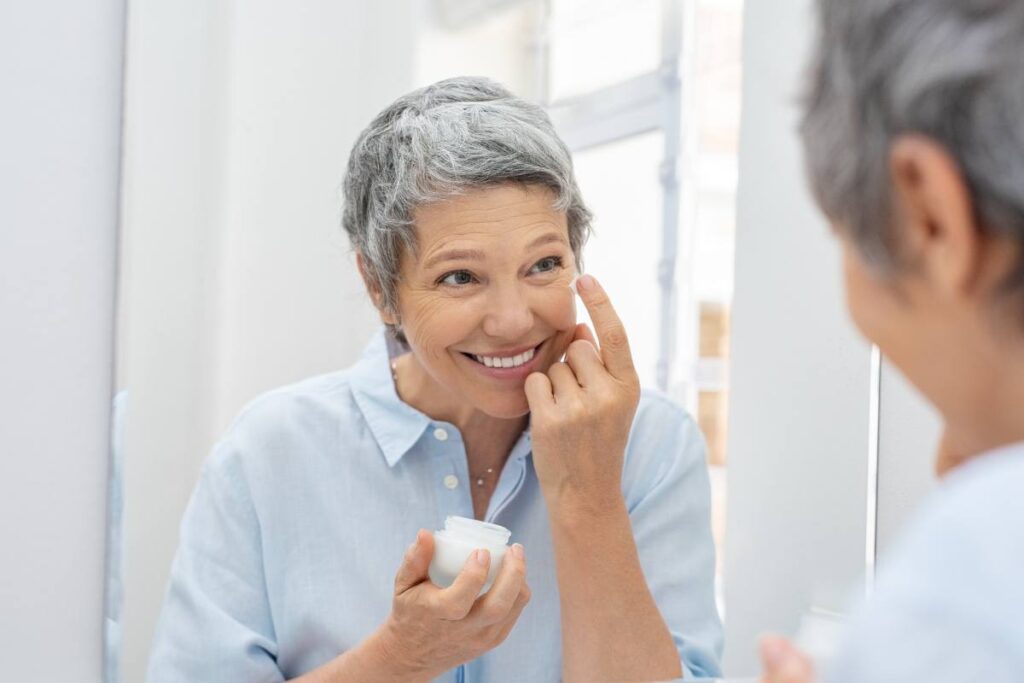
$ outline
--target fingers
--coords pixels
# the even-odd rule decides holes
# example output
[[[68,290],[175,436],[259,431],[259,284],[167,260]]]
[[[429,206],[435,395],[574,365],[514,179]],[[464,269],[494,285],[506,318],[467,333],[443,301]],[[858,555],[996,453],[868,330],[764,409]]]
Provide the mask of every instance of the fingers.
[[[529,406],[532,411],[541,412],[546,408],[551,407],[554,403],[553,389],[550,379],[544,373],[534,372],[529,375],[525,381],[524,388]]]
[[[433,535],[428,531],[421,529],[417,534],[416,540],[407,549],[395,578],[395,594],[399,595],[427,579],[429,566],[433,555],[434,545]]]
[[[760,651],[763,668],[762,682],[767,683],[813,683],[814,677],[813,667],[809,659],[805,656],[784,638],[780,636],[769,635],[761,638],[760,645]]]
[[[580,385],[575,374],[566,363],[556,362],[549,369],[547,374],[550,380],[554,397],[556,403],[567,399],[580,390]]]
[[[498,626],[498,632],[495,637],[494,642],[495,647],[503,642],[517,622],[523,610],[529,602],[531,597],[531,592],[529,586],[524,584],[517,598],[514,606],[510,612],[506,617]]]
[[[593,332],[586,323],[579,323],[574,333],[573,341],[579,340],[586,341],[592,344],[596,351],[598,347],[598,342]]]
[[[526,585],[526,570],[525,555],[521,545],[517,544],[505,552],[499,573],[488,593],[478,600],[471,611],[469,616],[488,624],[496,624],[506,619],[515,607],[521,593]]]
[[[490,552],[484,549],[476,549],[469,557],[452,585],[436,593],[436,606],[439,610],[441,618],[448,620],[459,620],[465,618],[472,608],[486,581],[490,565]]]
[[[592,275],[581,275],[576,285],[581,298],[586,306],[595,327],[600,346],[600,354],[606,368],[614,376],[620,379],[629,379],[635,375],[628,339],[623,325],[603,288]]]
[[[566,361],[579,384],[585,388],[594,386],[600,382],[601,377],[607,374],[596,347],[589,341],[581,339],[576,339],[569,346],[566,352]]]

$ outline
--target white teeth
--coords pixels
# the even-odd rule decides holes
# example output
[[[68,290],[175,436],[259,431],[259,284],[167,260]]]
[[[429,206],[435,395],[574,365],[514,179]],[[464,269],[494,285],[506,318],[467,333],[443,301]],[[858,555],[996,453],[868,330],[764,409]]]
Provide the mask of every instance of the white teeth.
[[[532,359],[535,354],[535,349],[532,349],[513,357],[491,357],[475,355],[473,356],[476,361],[481,363],[488,367],[508,368],[521,366]]]

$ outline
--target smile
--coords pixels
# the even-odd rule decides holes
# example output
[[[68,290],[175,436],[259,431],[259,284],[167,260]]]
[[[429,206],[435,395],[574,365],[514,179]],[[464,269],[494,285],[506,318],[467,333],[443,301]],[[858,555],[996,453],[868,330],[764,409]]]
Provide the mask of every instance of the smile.
[[[470,355],[474,360],[488,367],[494,367],[507,368],[518,367],[530,361],[535,355],[536,350],[535,348],[511,357],[495,357],[476,355]]]
[[[510,380],[519,381],[535,370],[541,359],[539,352],[546,341],[532,348],[526,349],[513,354],[501,355],[489,355],[461,352],[463,356],[473,362],[473,367],[477,368],[484,376],[501,381]]]

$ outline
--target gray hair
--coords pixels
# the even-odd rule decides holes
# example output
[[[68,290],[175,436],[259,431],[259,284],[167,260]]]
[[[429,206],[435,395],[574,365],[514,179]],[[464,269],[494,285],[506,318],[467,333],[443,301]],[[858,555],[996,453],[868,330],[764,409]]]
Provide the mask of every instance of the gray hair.
[[[351,152],[344,182],[343,226],[354,249],[361,253],[369,284],[381,292],[381,308],[397,314],[397,285],[400,275],[400,256],[406,248],[415,254],[416,244],[412,213],[417,206],[462,194],[468,190],[510,182],[548,187],[555,196],[554,209],[566,212],[570,245],[582,269],[582,249],[589,235],[591,215],[585,206],[575,180],[571,156],[542,108],[519,98],[494,81],[485,78],[461,77],[441,81],[404,95],[379,113],[359,136]]]
[[[817,201],[868,262],[882,272],[892,271],[902,265],[890,191],[889,151],[893,140],[901,134],[920,134],[940,143],[958,164],[970,193],[977,222],[986,232],[1007,237],[1024,246],[1024,3],[1020,0],[819,0],[820,39],[812,65],[801,128],[808,171]],[[1006,284],[1008,291],[1024,289],[1024,265],[1019,263]]]

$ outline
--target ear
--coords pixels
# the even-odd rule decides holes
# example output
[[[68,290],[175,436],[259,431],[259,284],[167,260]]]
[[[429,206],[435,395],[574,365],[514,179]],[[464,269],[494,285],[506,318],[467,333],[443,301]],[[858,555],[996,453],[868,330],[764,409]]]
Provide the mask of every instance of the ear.
[[[383,308],[383,295],[373,278],[369,277],[364,259],[361,252],[356,251],[356,264],[361,277],[375,307],[378,311],[382,321],[387,324],[398,325],[397,316]]]
[[[894,215],[901,223],[901,237],[908,256],[921,267],[925,276],[947,295],[957,297],[971,293],[978,282],[983,259],[983,236],[975,220],[971,197],[959,166],[945,148],[929,138],[917,134],[897,137],[890,149],[890,169],[893,185]]]

